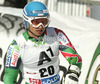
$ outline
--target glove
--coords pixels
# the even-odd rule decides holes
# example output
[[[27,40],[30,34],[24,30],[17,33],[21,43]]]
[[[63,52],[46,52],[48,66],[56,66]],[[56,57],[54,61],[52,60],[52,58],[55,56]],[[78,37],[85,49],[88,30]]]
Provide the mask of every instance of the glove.
[[[69,68],[67,73],[65,77],[63,77],[62,84],[78,84],[78,79],[80,74],[80,70],[77,66],[73,65],[72,64]]]
[[[71,74],[67,74],[65,78],[65,84],[78,84],[78,76],[76,74],[72,73]]]

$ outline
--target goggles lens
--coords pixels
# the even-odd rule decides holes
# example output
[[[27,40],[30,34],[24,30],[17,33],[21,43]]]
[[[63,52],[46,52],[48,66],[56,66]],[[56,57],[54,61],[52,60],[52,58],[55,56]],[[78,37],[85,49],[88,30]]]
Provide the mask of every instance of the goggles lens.
[[[45,27],[48,26],[49,20],[50,19],[45,18],[41,18],[39,19],[35,19],[31,21],[32,23],[35,27],[39,27],[41,23],[43,23],[41,24]]]

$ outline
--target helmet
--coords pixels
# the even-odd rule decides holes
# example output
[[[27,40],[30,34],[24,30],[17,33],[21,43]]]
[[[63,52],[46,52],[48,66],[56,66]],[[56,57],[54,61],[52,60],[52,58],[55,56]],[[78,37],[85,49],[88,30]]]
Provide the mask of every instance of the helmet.
[[[22,15],[23,15],[24,23],[25,28],[27,29],[30,27],[28,26],[29,24],[32,25],[34,28],[34,26],[31,21],[38,18],[48,18],[48,20],[50,16],[48,11],[46,7],[43,3],[36,1],[28,3],[25,7],[24,7]],[[48,24],[49,24],[49,23],[48,22]]]

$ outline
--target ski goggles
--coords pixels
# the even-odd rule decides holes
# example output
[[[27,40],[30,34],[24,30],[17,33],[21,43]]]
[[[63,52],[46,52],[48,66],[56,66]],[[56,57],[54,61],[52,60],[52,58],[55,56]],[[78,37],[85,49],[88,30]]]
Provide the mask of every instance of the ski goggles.
[[[31,19],[31,21],[30,21],[32,26],[35,28],[37,28],[42,25],[43,27],[47,27],[48,26],[50,21],[48,17],[33,17],[35,18]]]
[[[42,25],[43,27],[47,27],[48,26],[50,21],[49,20],[48,18],[37,18],[39,19],[35,19],[31,20],[32,26],[36,28],[37,28]]]

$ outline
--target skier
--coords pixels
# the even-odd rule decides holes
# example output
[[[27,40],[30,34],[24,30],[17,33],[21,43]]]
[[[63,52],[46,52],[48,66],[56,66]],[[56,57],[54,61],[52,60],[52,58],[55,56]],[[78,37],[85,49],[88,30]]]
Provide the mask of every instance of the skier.
[[[60,84],[59,65],[59,50],[68,62],[69,63],[69,67],[67,71],[66,77],[64,79],[63,83],[66,84],[78,84],[78,80],[80,75],[82,63],[82,59],[81,58],[78,54],[75,49],[72,45],[65,33],[61,30],[57,28],[49,27],[48,26],[50,22],[50,16],[48,11],[46,7],[43,3],[37,1],[31,2],[26,5],[23,10],[23,14],[24,24],[26,31],[14,39],[12,43],[10,44],[8,49],[7,52],[5,68],[5,74],[3,80],[4,78],[4,84],[16,84],[19,68],[22,73],[23,79],[25,80],[25,84]]]

